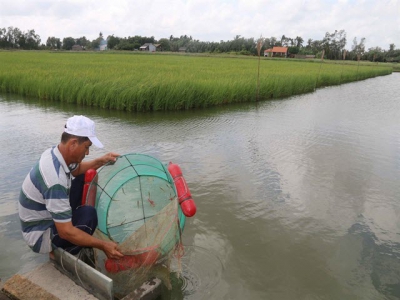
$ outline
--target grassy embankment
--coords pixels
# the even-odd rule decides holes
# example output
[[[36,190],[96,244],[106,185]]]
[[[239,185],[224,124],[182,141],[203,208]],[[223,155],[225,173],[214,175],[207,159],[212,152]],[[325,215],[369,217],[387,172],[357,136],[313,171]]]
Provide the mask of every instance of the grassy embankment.
[[[393,72],[400,72],[400,63],[388,63],[389,66],[392,66],[393,70]]]
[[[189,109],[230,103],[247,102],[285,97],[314,91],[318,87],[334,85],[392,73],[392,68],[374,65],[329,63],[329,62],[262,59],[260,67],[260,82],[259,99],[256,99],[258,58],[189,56],[185,55],[130,54],[100,53],[60,53],[38,52],[0,52],[0,92],[15,93],[26,96],[55,101],[74,103],[105,108],[133,111]]]

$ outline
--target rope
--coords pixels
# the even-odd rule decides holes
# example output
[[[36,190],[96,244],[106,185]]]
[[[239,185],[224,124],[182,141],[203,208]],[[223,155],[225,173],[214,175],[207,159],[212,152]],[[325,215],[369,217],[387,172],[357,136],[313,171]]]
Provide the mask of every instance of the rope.
[[[182,230],[180,224],[179,217],[177,220],[179,231],[179,242],[176,246],[175,248],[174,255],[177,260],[178,270],[177,274],[180,279],[182,273],[182,269],[181,258],[184,256],[185,252],[182,240]]]
[[[81,252],[83,249],[79,252],[79,253],[77,257],[76,258],[74,266],[75,266],[75,272],[83,288],[84,287],[86,290],[87,288],[83,283],[78,273],[77,267],[77,263],[79,259],[80,255],[81,257]]]
[[[77,266],[77,261],[78,261],[81,254],[81,252],[79,252],[78,256],[76,258],[74,265],[75,269],[75,273],[78,278],[80,282],[82,287],[86,289],[87,289],[85,285],[83,283],[78,273]],[[64,267],[63,259],[64,253],[68,253],[65,250],[60,248],[61,251],[62,249],[60,263],[63,270],[67,272],[69,271]]]

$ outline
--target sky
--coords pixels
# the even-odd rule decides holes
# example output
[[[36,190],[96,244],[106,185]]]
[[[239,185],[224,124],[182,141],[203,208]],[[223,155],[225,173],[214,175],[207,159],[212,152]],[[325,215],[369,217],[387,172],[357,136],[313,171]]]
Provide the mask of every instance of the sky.
[[[238,35],[245,38],[274,37],[280,39],[282,35],[292,38],[302,37],[305,42],[309,39],[322,40],[327,32],[332,33],[336,30],[345,30],[347,39],[346,49],[351,50],[354,37],[359,42],[364,37],[366,49],[373,47],[380,47],[384,50],[388,50],[390,44],[395,44],[396,49],[400,49],[400,0],[251,0],[141,0],[115,0],[111,1],[99,0],[0,0],[0,28],[16,27],[25,32],[32,29],[39,35],[42,43],[46,43],[47,38],[52,36],[62,39],[66,37],[80,38],[84,36],[90,40],[96,39],[100,32],[106,37],[111,34],[118,37],[139,36],[154,36],[156,40],[173,36],[187,35],[204,42],[215,42],[232,40]]]

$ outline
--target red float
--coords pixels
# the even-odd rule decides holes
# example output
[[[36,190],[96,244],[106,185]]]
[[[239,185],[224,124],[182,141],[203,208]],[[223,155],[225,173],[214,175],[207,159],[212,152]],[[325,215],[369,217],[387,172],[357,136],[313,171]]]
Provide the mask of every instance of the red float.
[[[95,206],[96,196],[96,188],[92,188],[89,193],[89,196],[87,202],[86,200],[89,189],[90,184],[97,174],[97,171],[94,169],[90,169],[86,171],[85,175],[84,184],[81,202],[82,205],[86,205]]]
[[[120,259],[106,259],[105,266],[106,270],[110,273],[118,273],[118,272],[141,267],[147,267],[153,265],[157,261],[159,257],[159,253],[155,250],[150,251],[135,255],[126,255]]]
[[[170,162],[168,166],[168,170],[172,177],[177,191],[178,199],[180,205],[183,213],[187,217],[192,217],[196,212],[196,206],[186,182],[182,174],[181,168],[176,164]]]

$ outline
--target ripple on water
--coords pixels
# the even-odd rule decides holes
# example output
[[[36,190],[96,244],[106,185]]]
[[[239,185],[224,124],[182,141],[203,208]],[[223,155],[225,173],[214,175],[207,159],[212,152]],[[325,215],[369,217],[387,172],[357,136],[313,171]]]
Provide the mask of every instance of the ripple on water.
[[[185,255],[179,260],[174,258],[171,264],[171,278],[172,290],[163,295],[163,299],[181,299],[182,297],[185,299],[212,299],[213,297],[214,288],[219,282],[221,278],[223,270],[223,265],[217,254],[205,248],[197,246],[185,246]]]

